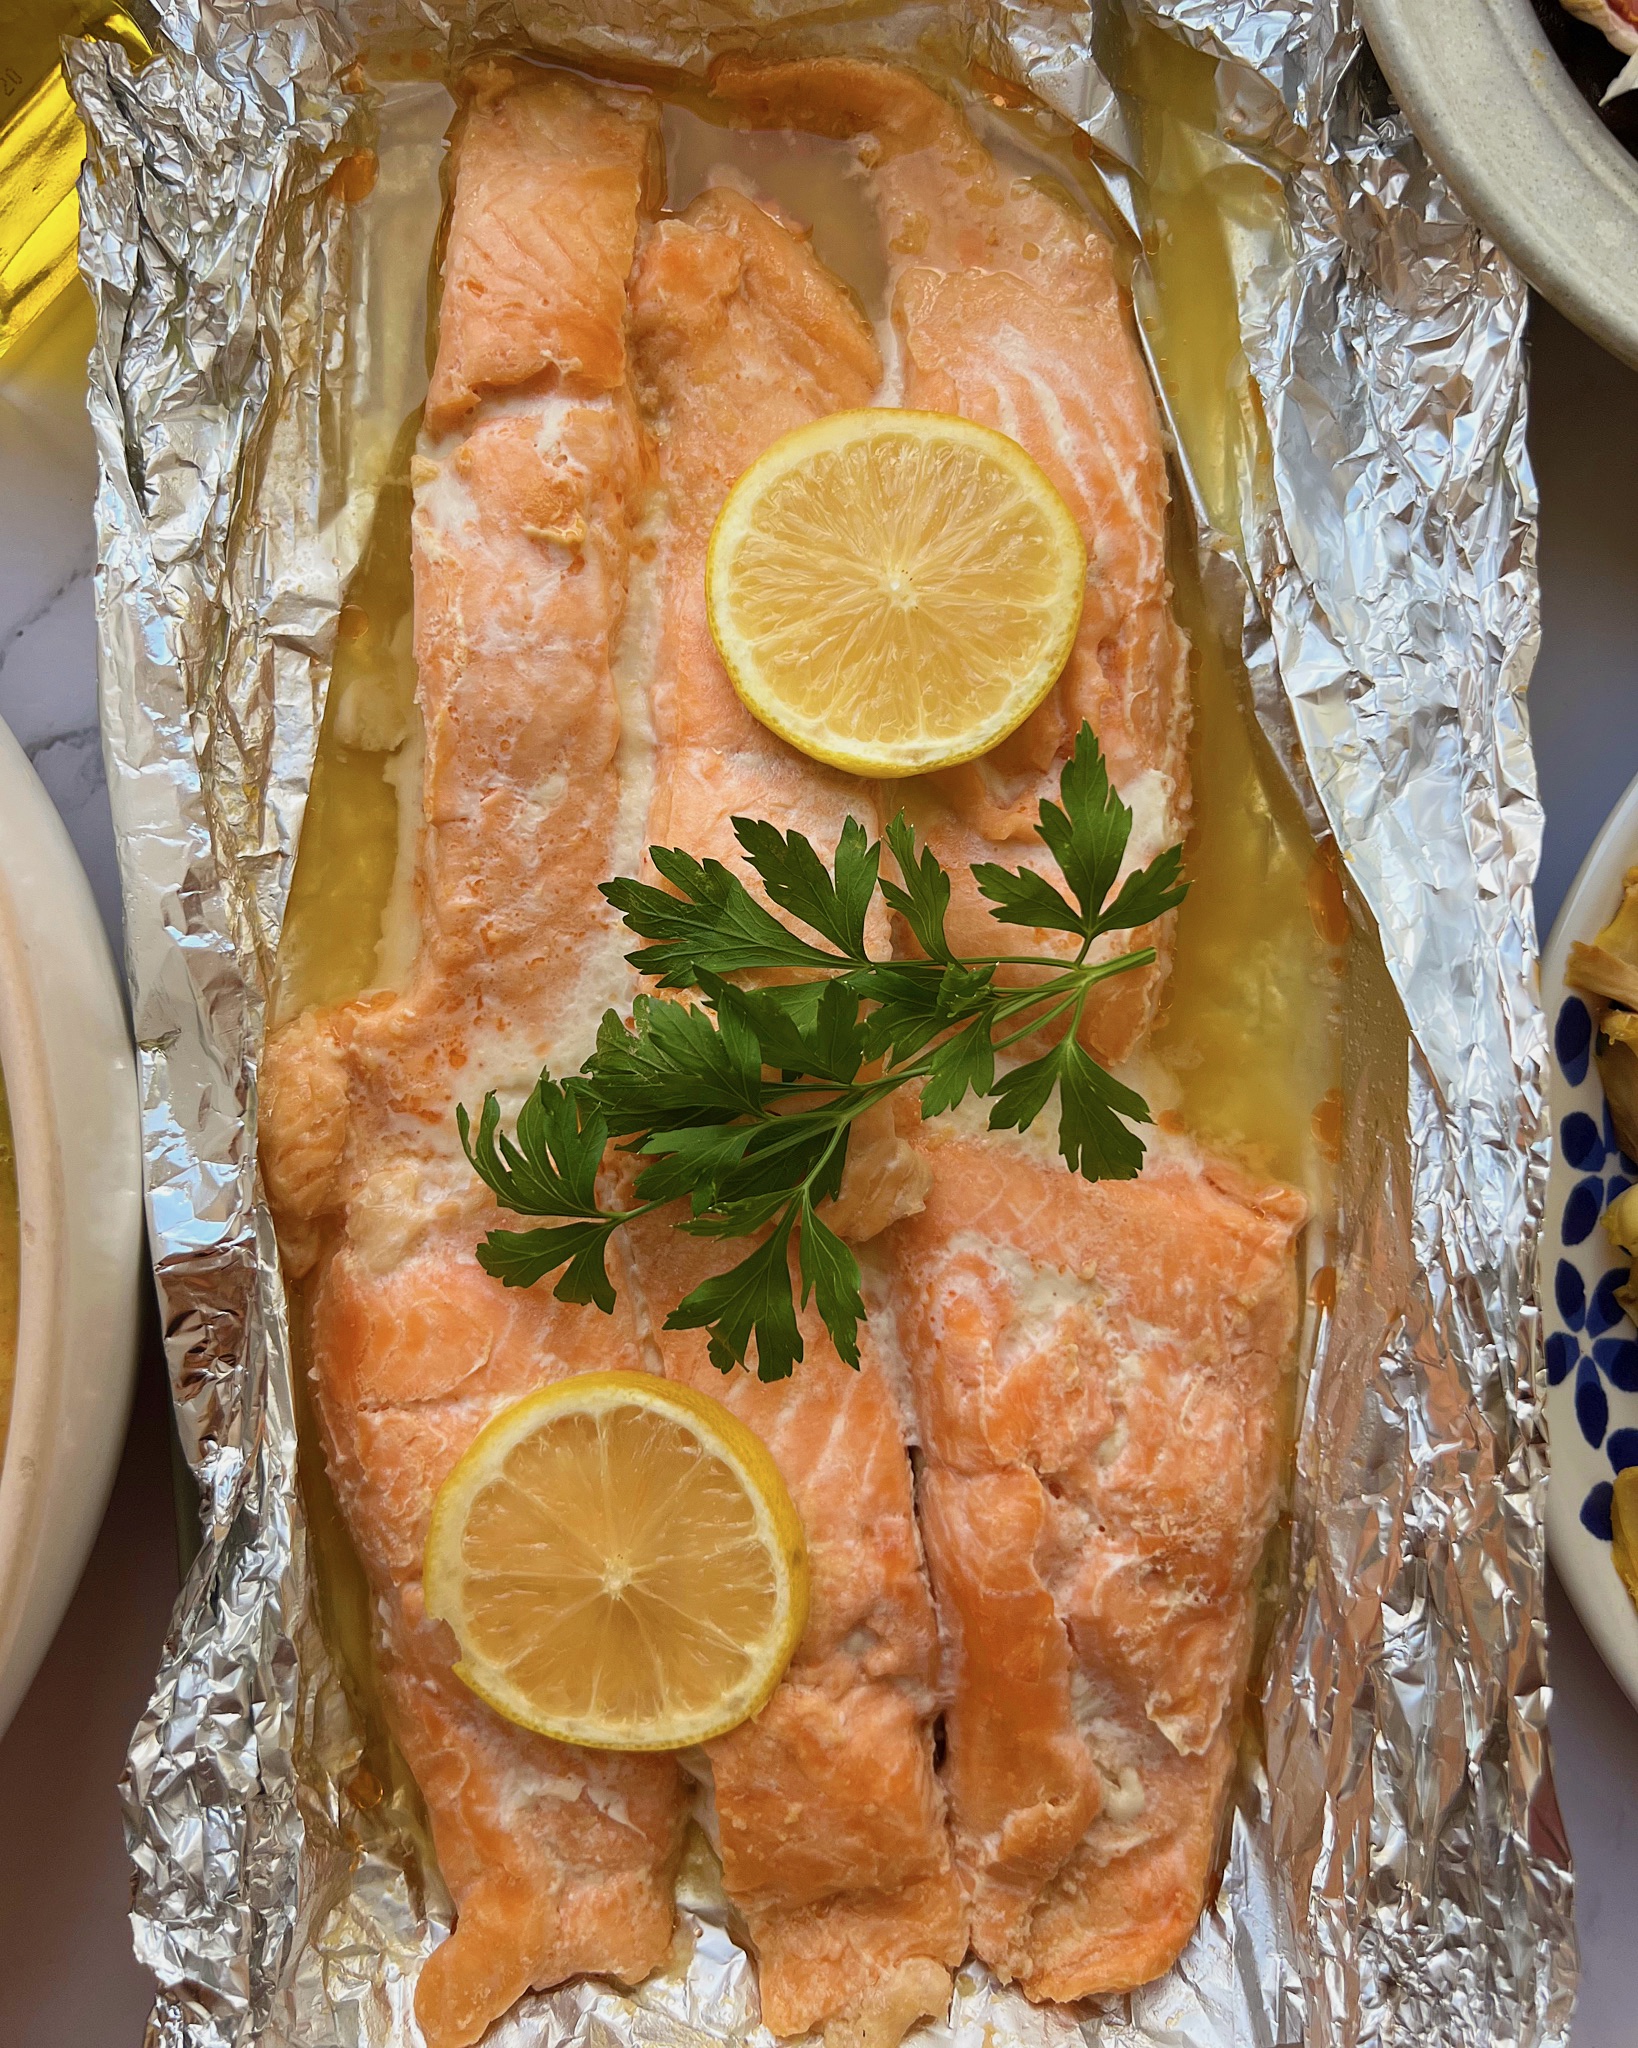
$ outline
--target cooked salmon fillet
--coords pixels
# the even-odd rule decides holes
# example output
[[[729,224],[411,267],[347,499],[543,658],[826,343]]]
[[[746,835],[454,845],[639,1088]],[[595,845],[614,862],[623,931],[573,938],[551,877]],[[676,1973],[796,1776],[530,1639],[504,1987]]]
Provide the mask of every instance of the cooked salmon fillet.
[[[952,1968],[966,1952],[965,1918],[931,1758],[939,1644],[914,1524],[910,1470],[898,1411],[867,1335],[859,1373],[842,1366],[816,1316],[804,1317],[805,1356],[792,1379],[773,1386],[715,1371],[702,1332],[665,1332],[663,1316],[692,1286],[739,1255],[685,1236],[658,1216],[637,1231],[631,1255],[667,1372],[724,1400],[768,1442],[805,1523],[813,1570],[813,1614],[791,1668],[764,1712],[708,1749],[725,1884],[756,1946],[764,2021],[782,2035],[826,2024],[829,2037],[896,2041],[912,2017],[945,2010]],[[711,526],[733,482],[779,435],[826,413],[870,401],[881,373],[872,333],[845,293],[786,226],[736,192],[718,188],[652,231],[633,282],[632,309],[637,385],[656,432],[668,519],[654,688],[655,760],[652,839],[734,864],[754,882],[731,831],[734,814],[772,817],[832,854],[847,814],[876,826],[870,791],[800,756],[751,717],[731,687],[705,624],[704,559]],[[921,1200],[926,1174],[889,1119],[864,1147],[846,1226],[861,1235]]]
[[[704,1333],[655,1331],[668,1374],[724,1401],[771,1449],[804,1524],[812,1571],[810,1619],[798,1650],[769,1705],[750,1722],[707,1745],[714,1828],[726,1887],[756,1950],[763,2021],[778,2035],[824,2029],[827,2041],[878,2048],[897,2041],[914,2018],[946,2010],[952,1970],[967,1953],[967,1918],[933,1763],[932,1730],[940,1705],[938,1632],[916,1525],[903,1422],[870,1332],[862,1333],[860,1371],[842,1365],[815,1314],[800,1318],[806,1354],[790,1380],[766,1385],[744,1372],[725,1379],[707,1359]],[[732,1252],[700,1246],[655,1217],[638,1227],[632,1266],[657,1318],[698,1281],[731,1262]]]
[[[946,1784],[976,1953],[1035,1998],[1069,1999],[1140,1984],[1172,1963],[1200,1913],[1250,1650],[1251,1582],[1275,1511],[1280,1389],[1297,1318],[1291,1245],[1305,1207],[1288,1189],[1254,1189],[1178,1149],[1136,1183],[1088,1185],[1035,1146],[989,1133],[956,1137],[933,1126],[919,1136],[932,1178],[924,1209],[891,1230],[892,1291],[924,1458],[917,1507],[949,1653]],[[882,223],[905,404],[966,416],[1011,434],[1043,465],[1075,513],[1089,552],[1087,598],[1075,650],[1056,690],[1020,733],[983,760],[906,790],[906,809],[957,880],[949,926],[963,951],[991,951],[995,928],[967,874],[1002,845],[1016,862],[1083,717],[1091,721],[1136,822],[1128,862],[1144,861],[1183,834],[1188,818],[1186,645],[1173,617],[1165,560],[1167,491],[1158,418],[1103,237],[1026,179],[1007,176],[949,103],[903,70],[847,58],[775,64],[730,58],[712,79],[745,120],[853,138]],[[1154,943],[1156,967],[1112,982],[1085,1032],[1094,1052],[1118,1060],[1143,1043],[1170,957],[1170,920],[1115,945]]]
[[[1202,1908],[1250,1650],[1253,1579],[1275,1514],[1283,1444],[1281,1389],[1298,1317],[1292,1249],[1306,1206],[1289,1188],[1254,1185],[1180,1147],[1134,1182],[1088,1184],[1027,1142],[929,1127],[920,1138],[933,1170],[926,1209],[892,1229],[898,1333],[911,1375],[923,1454],[919,1514],[953,1666],[944,1773],[977,1954],[1032,1997],[1062,2000],[1130,1988],[1160,1974],[1177,1957]]]
[[[472,76],[456,148],[449,270],[427,426],[415,471],[415,639],[426,747],[418,889],[422,945],[408,988],[301,1018],[268,1045],[262,1081],[261,1158],[292,1275],[308,1273],[307,1326],[316,1402],[332,1484],[375,1591],[384,1697],[394,1734],[424,1796],[457,1925],[421,1973],[415,2005],[429,2048],[471,2043],[526,1990],[586,1970],[640,1981],[668,1951],[686,1801],[674,1759],[582,1752],[524,1732],[493,1714],[452,1676],[453,1638],[422,1609],[421,1554],[435,1491],[482,1425],[519,1395],[567,1373],[644,1359],[629,1309],[615,1319],[499,1287],[476,1266],[475,1243],[495,1217],[458,1150],[453,1106],[496,1084],[515,1101],[543,1061],[573,1069],[586,1050],[587,1019],[629,991],[617,932],[595,886],[621,864],[622,731],[616,672],[628,654],[634,524],[646,513],[653,475],[630,384],[625,296],[658,137],[653,100],[551,74],[487,66]]]
[[[996,927],[970,876],[971,863],[997,858],[1052,869],[1033,832],[1041,797],[1055,795],[1059,773],[1083,718],[1097,731],[1113,781],[1135,813],[1128,865],[1140,865],[1184,836],[1188,820],[1188,648],[1174,617],[1164,552],[1168,491],[1157,409],[1122,299],[1107,237],[1027,179],[1004,172],[954,107],[908,71],[856,58],[824,58],[773,64],[730,57],[713,70],[712,88],[748,122],[853,138],[881,221],[900,357],[900,403],[988,424],[1022,443],[1062,493],[1081,530],[1089,562],[1083,618],[1069,662],[1049,697],[1016,734],[976,762],[892,790],[953,876],[954,896],[947,926],[959,952],[994,952]],[[1082,1037],[1099,1058],[1124,1059],[1152,1025],[1169,958],[1173,918],[1100,944],[1099,955],[1153,943],[1160,954],[1154,969],[1114,978],[1087,1007]],[[1037,947],[1073,951],[1073,942],[1039,933]]]
[[[799,829],[828,856],[849,813],[879,831],[885,793],[805,759],[754,721],[727,682],[705,621],[704,554],[731,484],[783,432],[835,410],[884,400],[959,412],[1015,435],[1052,475],[1081,522],[1091,565],[1083,627],[1064,680],[1024,730],[978,765],[893,789],[958,881],[950,929],[967,951],[990,951],[997,930],[966,878],[975,858],[1035,859],[1029,826],[1087,716],[1137,817],[1134,861],[1177,838],[1187,818],[1185,647],[1169,608],[1160,427],[1102,237],[1047,194],[1005,173],[943,98],[891,66],[827,61],[720,66],[714,85],[748,119],[855,137],[888,254],[896,364],[789,216],[724,185],[659,219],[657,102],[649,94],[511,62],[479,65],[464,80],[436,357],[414,477],[415,638],[425,750],[416,891],[422,945],[405,986],[294,1019],[268,1044],[261,1081],[260,1154],[289,1278],[299,1288],[325,1460],[374,1594],[382,1688],[393,1732],[424,1795],[457,1924],[421,1972],[415,2010],[430,2048],[465,2048],[526,1990],[584,1972],[638,1982],[667,1955],[685,1818],[702,1810],[757,1957],[764,2019],[777,2034],[823,2028],[833,2048],[889,2048],[918,2016],[940,2013],[968,1948],[1039,1999],[1137,1984],[1173,1959],[1198,1915],[1233,1750],[1256,1567],[1274,1507],[1301,1198],[1249,1184],[1175,1141],[1135,1184],[1088,1186],[1034,1144],[880,1110],[855,1131],[835,1228],[873,1250],[877,1290],[856,1373],[804,1312],[805,1358],[784,1384],[716,1373],[702,1333],[663,1329],[680,1295],[736,1256],[647,1217],[615,1253],[616,1315],[500,1287],[474,1255],[498,1215],[459,1152],[453,1110],[494,1087],[513,1110],[541,1067],[577,1068],[602,1010],[634,995],[625,934],[596,888],[659,841],[744,867],[730,821],[743,812]],[[612,1364],[661,1371],[726,1401],[769,1445],[803,1519],[814,1571],[809,1627],[769,1706],[696,1759],[581,1752],[497,1718],[453,1677],[454,1640],[423,1612],[420,1557],[437,1487],[491,1416],[543,1382]],[[1116,980],[1085,1028],[1105,1058],[1141,1044],[1166,974],[1169,919],[1154,970]]]

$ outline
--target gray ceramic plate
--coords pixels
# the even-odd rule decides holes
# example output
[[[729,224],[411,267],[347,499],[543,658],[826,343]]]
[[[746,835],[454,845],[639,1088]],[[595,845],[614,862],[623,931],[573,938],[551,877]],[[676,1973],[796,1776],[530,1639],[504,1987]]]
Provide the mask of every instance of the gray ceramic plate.
[[[1361,14],[1377,59],[1421,141],[1468,208],[1548,299],[1611,351],[1638,367],[1638,162],[1600,123],[1549,46],[1527,0],[1361,0]]]

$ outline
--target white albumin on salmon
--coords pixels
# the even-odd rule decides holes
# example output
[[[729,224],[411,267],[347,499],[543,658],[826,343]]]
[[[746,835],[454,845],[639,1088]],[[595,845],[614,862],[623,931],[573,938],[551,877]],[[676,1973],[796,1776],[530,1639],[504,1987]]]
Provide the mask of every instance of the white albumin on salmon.
[[[806,1357],[782,1386],[715,1372],[700,1332],[664,1332],[665,1311],[728,1254],[647,1219],[622,1257],[615,1319],[489,1280],[474,1250],[497,1216],[458,1152],[452,1110],[495,1086],[514,1107],[541,1066],[578,1066],[598,1012],[634,993],[622,935],[596,888],[654,840],[736,863],[736,812],[799,828],[828,856],[849,812],[874,831],[901,800],[958,880],[951,928],[964,950],[988,951],[997,930],[964,877],[975,858],[1038,859],[1029,826],[1086,716],[1139,817],[1136,859],[1179,836],[1188,816],[1186,648],[1170,611],[1160,428],[1102,235],[995,162],[936,92],[887,65],[723,65],[714,83],[745,120],[855,137],[880,219],[907,404],[966,415],[1015,435],[1053,477],[1079,519],[1092,563],[1082,631],[1064,679],[1021,732],[978,765],[882,791],[805,760],[753,721],[725,679],[704,619],[703,554],[715,513],[742,470],[790,427],[884,394],[872,331],[787,215],[724,186],[659,219],[656,100],[523,64],[480,64],[464,82],[436,364],[415,476],[416,649],[426,745],[417,887],[421,950],[405,987],[299,1017],[269,1043],[262,1080],[262,1160],[289,1273],[305,1290],[317,1408],[332,1482],[375,1593],[378,1653],[392,1730],[425,1796],[457,1926],[422,1971],[416,2009],[430,2048],[464,2048],[526,1990],[586,1971],[635,1983],[666,1956],[689,1788],[674,1759],[575,1751],[507,1725],[453,1678],[453,1641],[421,1608],[421,1550],[436,1488],[490,1416],[540,1383],[610,1364],[661,1370],[726,1400],[770,1445],[805,1522],[815,1574],[809,1630],[767,1709],[708,1750],[725,1885],[757,1950],[765,2019],[774,2030],[881,2048],[942,2005],[968,1948],[1037,1998],[1070,1998],[1144,1981],[1174,1959],[1203,1900],[1249,1652],[1250,1585],[1276,1499],[1279,1389],[1296,1313],[1291,1248],[1303,1204],[1172,1147],[1136,1184],[1088,1186],[1034,1145],[878,1112],[856,1132],[835,1225],[873,1251],[881,1283],[855,1375],[805,1315]],[[1151,932],[1157,967],[1112,982],[1085,1029],[1104,1058],[1142,1044],[1168,965],[1170,919]]]

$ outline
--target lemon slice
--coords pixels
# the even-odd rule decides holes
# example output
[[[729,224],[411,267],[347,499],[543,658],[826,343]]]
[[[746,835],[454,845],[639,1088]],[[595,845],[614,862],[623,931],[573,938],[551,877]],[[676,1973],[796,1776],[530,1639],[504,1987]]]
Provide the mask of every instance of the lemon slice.
[[[808,755],[863,776],[897,777],[954,765],[989,750],[1034,711],[1063,669],[1078,627],[1085,585],[1086,553],[1070,510],[1046,476],[1019,444],[993,430],[942,414],[875,408],[835,414],[782,437],[739,479],[718,517],[707,556],[706,589],[710,627],[735,689],[758,719]]]
[[[801,1635],[807,1612],[808,1570],[801,1522],[765,1445],[719,1402],[646,1373],[613,1371],[569,1377],[507,1408],[480,1433],[438,1492],[425,1547],[424,1588],[427,1612],[450,1625],[460,1647],[457,1676],[505,1718],[568,1743],[626,1751],[678,1748],[717,1736],[755,1713],[771,1695]]]

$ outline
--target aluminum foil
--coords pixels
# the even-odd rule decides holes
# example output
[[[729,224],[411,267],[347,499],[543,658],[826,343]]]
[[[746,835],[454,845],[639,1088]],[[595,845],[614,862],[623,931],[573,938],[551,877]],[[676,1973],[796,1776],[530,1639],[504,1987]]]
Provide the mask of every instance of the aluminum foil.
[[[1544,1447],[1534,1256],[1548,1158],[1531,890],[1541,829],[1524,705],[1537,628],[1532,486],[1524,446],[1523,286],[1461,213],[1382,90],[1345,0],[1141,0],[1144,17],[1216,59],[1213,161],[1260,164],[1281,196],[1273,230],[1242,236],[1233,257],[1248,403],[1268,453],[1219,505],[1192,471],[1203,548],[1240,629],[1258,717],[1309,811],[1341,851],[1359,931],[1347,1015],[1337,1278],[1302,1391],[1288,1565],[1252,1717],[1261,1739],[1238,1784],[1220,1888],[1174,1971],[1142,1992],[1076,2009],[1035,2009],[969,1965],[948,2018],[921,2041],[1284,2048],[1564,2043],[1576,1973],[1568,1859],[1550,1783],[1542,1587]],[[137,1951],[159,1982],[150,2048],[411,2044],[413,1981],[449,1914],[410,1800],[360,1762],[362,1734],[326,1646],[297,1464],[297,1409],[285,1301],[254,1159],[257,1061],[344,583],[357,555],[382,452],[347,431],[354,398],[383,371],[385,345],[362,300],[346,160],[369,131],[352,55],[359,38],[437,58],[493,34],[581,56],[702,65],[716,45],[784,29],[877,45],[916,28],[904,8],[846,20],[805,0],[523,0],[461,11],[441,0],[159,0],[167,42],[139,74],[115,45],[79,46],[70,73],[89,131],[81,261],[98,309],[90,398],[99,446],[101,688],[143,1080],[150,1223],[182,1444],[200,1486],[203,1535],[123,1777]],[[490,2035],[493,2048],[761,2042],[752,1972],[708,1880],[685,1880],[674,1964],[632,1995],[587,1981],[527,2000]],[[1024,84],[1096,142],[1111,196],[1140,236],[1149,218],[1136,112],[1102,65],[1115,5],[979,0],[943,23],[989,71]]]

